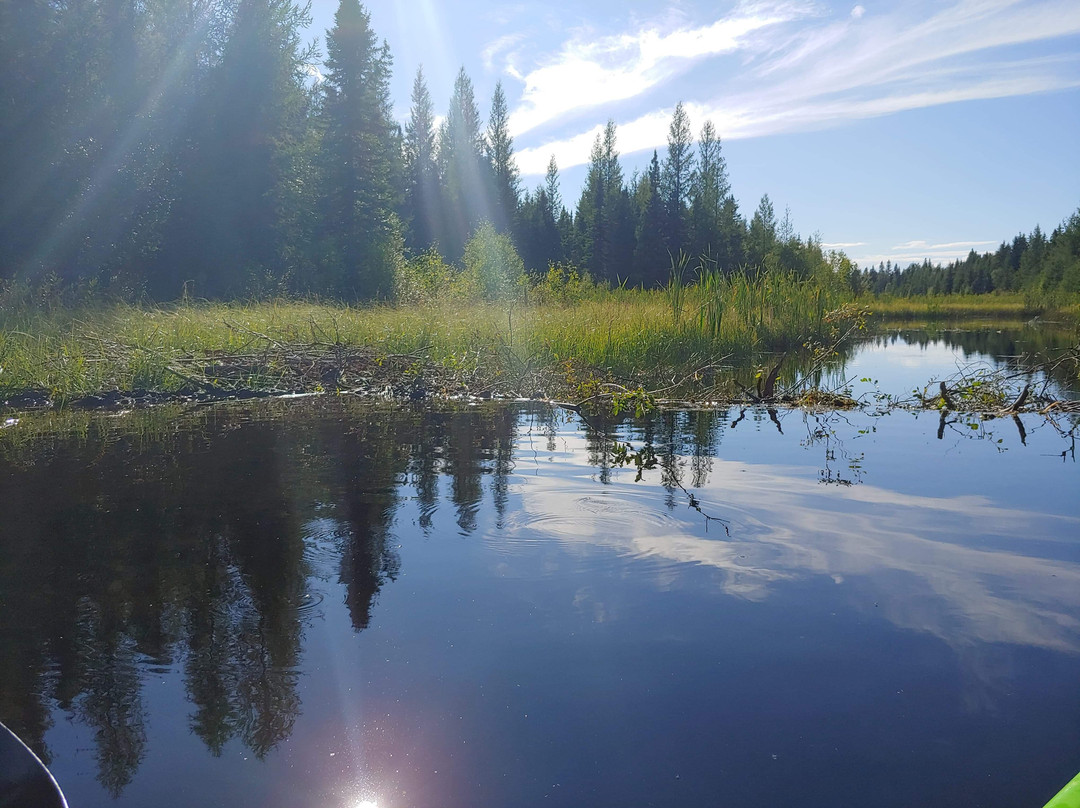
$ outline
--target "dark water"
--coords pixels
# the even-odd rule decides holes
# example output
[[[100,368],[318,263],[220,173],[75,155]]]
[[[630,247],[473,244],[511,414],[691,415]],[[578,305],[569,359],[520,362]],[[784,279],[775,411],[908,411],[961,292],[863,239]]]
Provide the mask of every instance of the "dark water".
[[[672,413],[646,421],[598,422],[537,405],[428,410],[319,400],[91,419],[80,431],[19,440],[25,422],[4,428],[0,462],[0,717],[45,756],[74,808],[86,806],[763,806],[1039,806],[1080,769],[1080,476],[1075,456],[1076,417],[979,420],[914,413],[821,415],[751,409]],[[893,354],[872,343],[847,361],[852,370],[890,376],[901,391],[922,350],[920,381],[964,357],[963,346],[938,339],[917,350],[902,338]],[[615,439],[656,448],[656,469],[611,468]]]

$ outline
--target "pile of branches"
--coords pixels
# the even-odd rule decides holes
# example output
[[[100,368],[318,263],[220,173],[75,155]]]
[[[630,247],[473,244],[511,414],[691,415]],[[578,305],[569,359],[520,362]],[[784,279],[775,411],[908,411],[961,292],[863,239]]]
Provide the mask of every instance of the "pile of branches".
[[[1055,378],[1071,373],[1080,379],[1080,345],[1019,371],[976,365],[962,368],[946,379],[933,381],[920,391],[915,390],[913,399],[894,403],[925,409],[936,409],[997,415],[1010,415],[1022,412],[1037,412],[1044,415],[1056,412],[1080,413],[1080,400],[1061,399],[1054,391]]]

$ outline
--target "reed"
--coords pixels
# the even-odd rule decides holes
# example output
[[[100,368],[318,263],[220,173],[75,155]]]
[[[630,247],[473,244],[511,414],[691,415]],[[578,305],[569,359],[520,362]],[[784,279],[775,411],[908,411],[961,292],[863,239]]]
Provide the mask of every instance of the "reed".
[[[482,378],[491,388],[542,370],[550,379],[567,377],[569,368],[649,386],[670,382],[671,377],[724,361],[734,364],[752,362],[757,355],[827,342],[838,326],[831,314],[852,298],[841,286],[780,271],[725,274],[705,264],[694,278],[680,278],[678,290],[605,289],[578,281],[574,294],[531,295],[533,302],[433,302],[424,304],[359,306],[315,301],[279,300],[220,303],[190,301],[168,306],[92,305],[73,308],[13,307],[0,311],[0,400],[26,390],[41,390],[60,402],[79,396],[113,390],[177,390],[185,381],[172,370],[178,362],[258,354],[262,369],[244,382],[253,389],[274,389],[276,364],[291,346],[364,348],[374,355],[413,355],[432,365]],[[858,303],[891,319],[955,316],[1013,316],[1030,311],[1021,295],[976,298],[872,299]]]

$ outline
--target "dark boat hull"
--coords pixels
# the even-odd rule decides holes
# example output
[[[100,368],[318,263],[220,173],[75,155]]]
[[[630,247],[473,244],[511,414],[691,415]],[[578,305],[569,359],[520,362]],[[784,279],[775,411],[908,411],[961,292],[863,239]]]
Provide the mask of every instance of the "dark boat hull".
[[[0,722],[0,808],[67,808],[67,803],[57,783],[40,759],[13,733]]]

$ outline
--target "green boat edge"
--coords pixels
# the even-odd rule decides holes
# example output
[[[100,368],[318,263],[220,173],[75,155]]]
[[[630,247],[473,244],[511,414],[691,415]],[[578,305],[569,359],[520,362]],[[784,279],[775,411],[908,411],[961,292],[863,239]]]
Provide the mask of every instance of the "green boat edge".
[[[1080,773],[1053,798],[1046,804],[1045,808],[1080,808]]]

